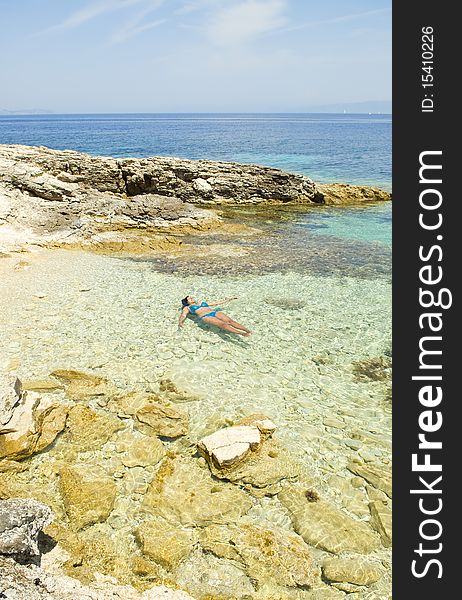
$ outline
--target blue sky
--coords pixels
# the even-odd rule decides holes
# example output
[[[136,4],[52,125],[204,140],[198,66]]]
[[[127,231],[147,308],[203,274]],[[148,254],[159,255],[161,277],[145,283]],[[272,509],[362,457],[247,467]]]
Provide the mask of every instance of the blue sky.
[[[391,100],[391,0],[9,0],[0,0],[1,20],[0,52],[2,56],[0,108],[10,110],[40,108],[61,112],[263,112],[304,111],[315,105]]]

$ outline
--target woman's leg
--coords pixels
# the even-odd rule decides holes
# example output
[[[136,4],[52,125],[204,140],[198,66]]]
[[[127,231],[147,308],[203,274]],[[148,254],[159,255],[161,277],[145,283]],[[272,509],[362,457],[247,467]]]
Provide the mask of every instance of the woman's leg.
[[[249,329],[242,325],[232,319],[222,311],[220,311],[216,313],[217,318],[231,325],[237,329],[243,330],[245,332],[249,334],[253,333]]]
[[[251,334],[230,324],[219,318],[215,317],[211,317],[205,316],[207,317],[203,317],[202,321],[208,324],[214,325],[223,330],[240,335],[244,336],[248,336]]]

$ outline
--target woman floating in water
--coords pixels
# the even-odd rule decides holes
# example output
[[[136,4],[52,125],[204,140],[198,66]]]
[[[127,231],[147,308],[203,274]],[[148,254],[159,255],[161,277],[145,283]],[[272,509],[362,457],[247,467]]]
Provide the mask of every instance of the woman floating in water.
[[[232,319],[220,310],[210,310],[211,307],[219,306],[237,298],[236,297],[228,298],[220,302],[209,303],[203,302],[199,305],[192,296],[188,296],[181,300],[183,307],[179,321],[179,326],[181,329],[188,314],[193,314],[198,316],[201,321],[218,327],[223,330],[245,336],[249,336],[253,333],[249,329],[238,323]]]

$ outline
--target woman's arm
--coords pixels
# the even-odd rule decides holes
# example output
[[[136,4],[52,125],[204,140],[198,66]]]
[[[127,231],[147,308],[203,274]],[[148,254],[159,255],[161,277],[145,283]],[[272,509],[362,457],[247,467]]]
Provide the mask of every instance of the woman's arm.
[[[178,323],[179,328],[182,328],[185,320],[188,314],[190,308],[186,307],[182,310],[179,320],[179,325]]]
[[[227,303],[233,300],[238,299],[238,297],[230,297],[223,300],[217,302],[209,303],[208,305],[212,307],[222,305]]]

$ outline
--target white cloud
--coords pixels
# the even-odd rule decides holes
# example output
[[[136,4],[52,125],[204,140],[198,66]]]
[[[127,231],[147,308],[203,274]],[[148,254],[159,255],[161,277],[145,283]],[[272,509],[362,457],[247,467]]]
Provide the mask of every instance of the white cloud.
[[[120,43],[143,32],[158,26],[164,23],[167,19],[158,19],[145,23],[145,18],[150,14],[158,9],[164,2],[164,0],[150,0],[147,6],[133,15],[133,17],[125,22],[124,26],[113,34],[111,39],[113,43]]]
[[[261,34],[281,27],[288,22],[284,14],[286,6],[285,0],[247,0],[236,5],[221,9],[211,15],[206,25],[206,34],[212,43],[219,46],[233,46],[248,43]]]
[[[381,8],[383,9],[378,9],[366,11],[359,13],[355,13],[331,18],[323,20],[316,21],[306,22],[296,25],[289,27],[283,29],[284,32],[293,31],[306,28],[315,27],[351,21],[353,21],[375,15],[386,13],[392,10],[389,8]]]
[[[36,34],[39,35],[55,31],[61,31],[76,28],[104,14],[118,10],[138,3],[143,0],[103,0],[89,4],[81,9],[74,12],[70,16],[60,23]]]

